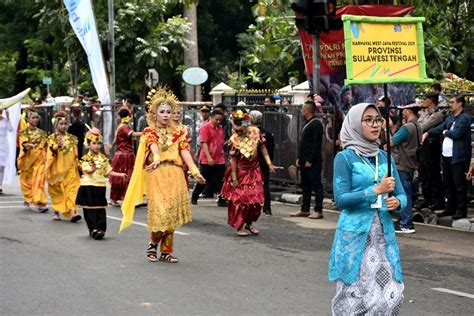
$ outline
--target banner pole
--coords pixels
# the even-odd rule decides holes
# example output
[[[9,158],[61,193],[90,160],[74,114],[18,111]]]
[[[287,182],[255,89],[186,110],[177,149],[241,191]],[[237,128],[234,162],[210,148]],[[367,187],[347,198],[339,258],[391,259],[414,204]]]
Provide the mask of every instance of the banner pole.
[[[388,87],[387,83],[384,83],[384,94],[385,112],[386,132],[387,152],[387,167],[388,169],[387,176],[390,177],[392,173],[391,170],[391,152],[390,139],[391,135],[390,130],[390,111],[389,106],[388,91]]]
[[[318,94],[319,96],[320,88],[320,53],[319,36],[319,32],[316,32],[313,36],[313,79],[312,94]]]

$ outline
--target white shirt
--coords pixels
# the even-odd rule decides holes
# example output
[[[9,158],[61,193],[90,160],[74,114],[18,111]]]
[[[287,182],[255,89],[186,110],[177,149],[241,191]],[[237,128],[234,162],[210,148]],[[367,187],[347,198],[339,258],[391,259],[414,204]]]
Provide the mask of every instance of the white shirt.
[[[445,136],[442,146],[442,156],[445,157],[452,157],[453,155],[453,140],[450,138]],[[455,123],[454,121],[449,130],[453,130]]]

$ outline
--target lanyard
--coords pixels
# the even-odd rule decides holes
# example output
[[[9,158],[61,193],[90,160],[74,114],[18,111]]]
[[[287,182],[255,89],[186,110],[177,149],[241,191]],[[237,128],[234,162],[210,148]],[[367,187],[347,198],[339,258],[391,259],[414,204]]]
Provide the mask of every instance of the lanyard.
[[[360,155],[358,151],[356,151],[356,153],[362,161],[369,169],[374,175],[374,184],[377,184],[378,180],[378,153],[375,157],[376,163],[375,168],[367,163],[364,158]]]

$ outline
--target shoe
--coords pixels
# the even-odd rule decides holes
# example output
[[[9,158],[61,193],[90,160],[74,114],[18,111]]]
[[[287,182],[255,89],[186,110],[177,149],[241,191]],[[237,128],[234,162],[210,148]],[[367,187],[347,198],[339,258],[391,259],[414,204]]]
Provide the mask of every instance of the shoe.
[[[268,217],[272,216],[272,212],[270,211],[271,212],[268,211],[263,213],[266,215],[264,216],[270,216]]]
[[[406,227],[397,227],[395,230],[396,233],[407,234],[412,234],[416,232],[415,228],[413,227],[408,228]]]
[[[424,208],[429,208],[429,204],[427,202],[423,201],[423,202],[418,203],[413,207],[419,211]]]
[[[323,219],[324,217],[322,212],[311,212],[311,213],[308,217],[308,218],[313,219]]]
[[[228,205],[229,205],[227,201],[223,199],[218,199],[217,204],[218,207],[228,207]]]
[[[111,201],[109,204],[112,206],[116,207],[120,207],[120,204],[119,203],[115,201]]]
[[[197,199],[191,199],[191,204],[193,205],[197,205],[198,203]]]
[[[427,207],[432,211],[439,210],[443,210],[445,207],[445,205],[440,203],[436,204],[430,205]]]
[[[290,212],[290,217],[307,217],[311,214],[308,212],[299,211],[291,213]]]
[[[456,215],[455,214],[455,213],[451,211],[447,211],[445,210],[440,213],[436,215],[439,217],[443,217]]]
[[[101,230],[97,230],[95,234],[93,233],[92,237],[96,240],[100,240],[105,236],[105,232]]]
[[[457,211],[452,217],[453,220],[457,220],[462,219],[467,217],[467,214],[459,211]]]
[[[4,189],[0,188],[0,194],[3,194],[3,190]]]
[[[38,207],[37,210],[38,213],[44,213],[49,211],[50,210],[46,207]]]
[[[60,216],[58,212],[54,212],[53,220],[58,221],[62,220],[61,219]]]
[[[82,219],[81,215],[77,214],[73,216],[72,216],[70,220],[72,223],[75,223]]]
[[[147,207],[147,203],[142,203],[137,205],[136,204],[136,208]]]
[[[28,202],[24,202],[23,205],[25,209],[31,210],[30,204]]]

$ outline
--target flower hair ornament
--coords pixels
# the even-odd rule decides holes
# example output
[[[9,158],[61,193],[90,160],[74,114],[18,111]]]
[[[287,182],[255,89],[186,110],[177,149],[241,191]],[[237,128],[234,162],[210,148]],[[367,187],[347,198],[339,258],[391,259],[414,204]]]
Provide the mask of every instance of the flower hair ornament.
[[[242,126],[240,125],[248,126],[250,123],[250,115],[247,113],[239,109],[239,110],[234,111],[231,116],[233,123],[237,126]]]
[[[166,86],[159,86],[148,93],[147,97],[146,106],[148,107],[147,122],[149,126],[155,128],[156,114],[159,110],[163,108],[169,110],[171,113],[174,112],[178,105],[177,104],[178,99],[174,93]]]

